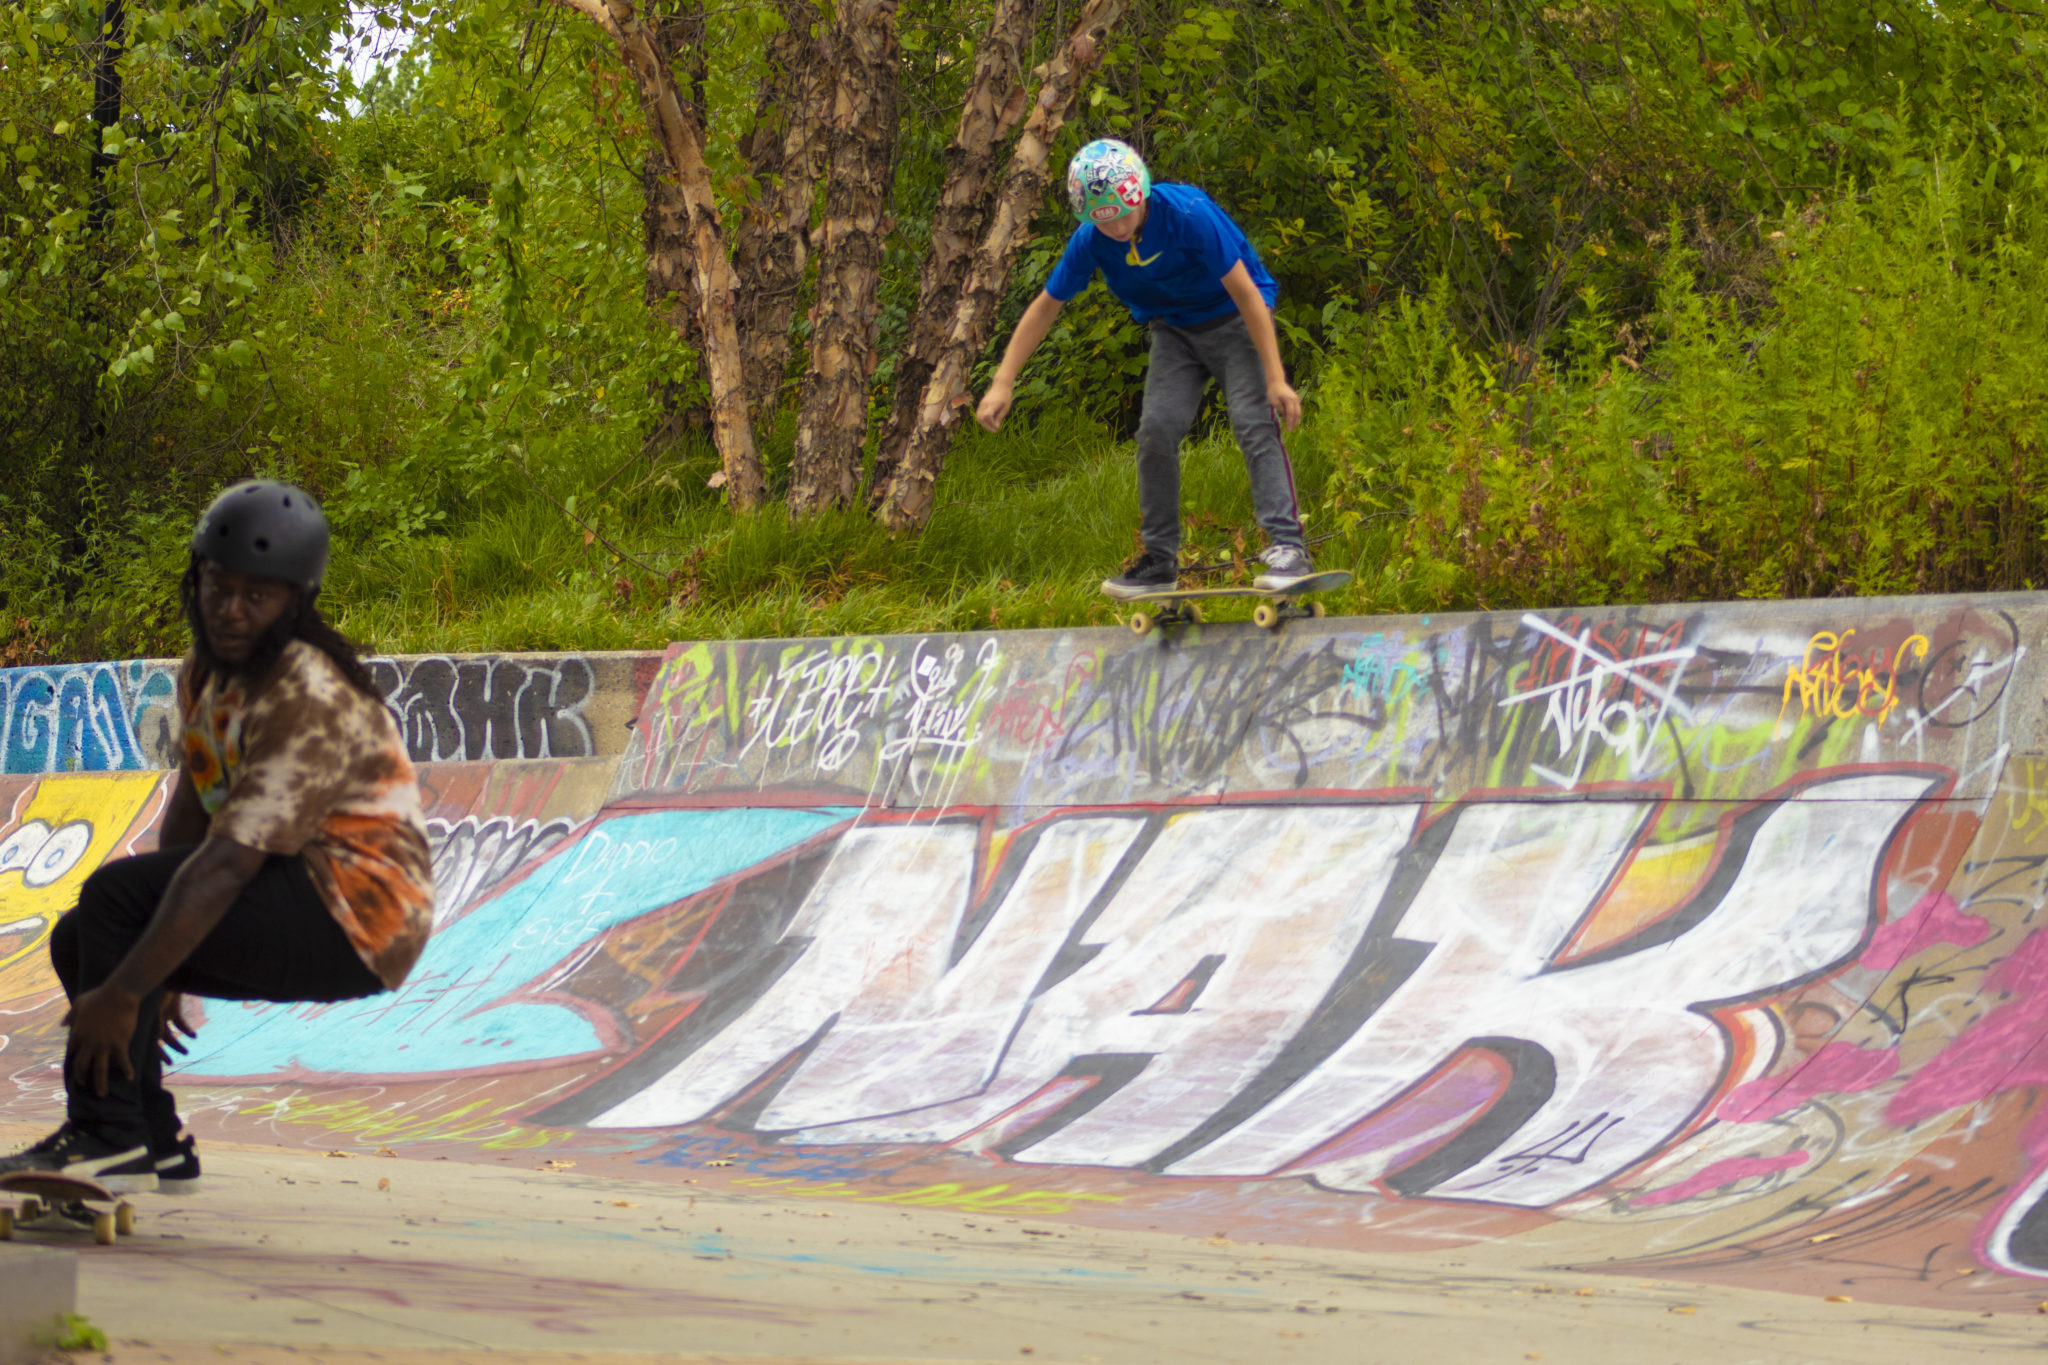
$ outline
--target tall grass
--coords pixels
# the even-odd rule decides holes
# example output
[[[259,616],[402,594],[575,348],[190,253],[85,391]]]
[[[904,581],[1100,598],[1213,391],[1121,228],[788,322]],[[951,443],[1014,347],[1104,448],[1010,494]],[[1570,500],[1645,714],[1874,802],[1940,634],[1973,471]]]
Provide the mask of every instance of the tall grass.
[[[339,558],[332,588],[344,627],[391,650],[654,647],[678,639],[1037,628],[1112,623],[1119,613],[1098,587],[1134,550],[1138,510],[1131,447],[1091,421],[1055,409],[1021,415],[1004,433],[963,437],[941,487],[940,505],[922,536],[894,538],[858,511],[843,511],[795,521],[779,506],[736,521],[706,492],[667,490],[652,500],[626,495],[575,509],[603,539],[593,541],[564,508],[568,495],[533,491],[442,536],[422,537]],[[1216,566],[1215,583],[1241,580],[1234,554],[1259,549],[1244,468],[1226,423],[1219,422],[1185,451],[1184,491],[1190,526],[1186,558]],[[548,478],[588,487],[613,471],[558,461]],[[1297,463],[1302,483],[1320,486],[1328,470],[1312,456]],[[698,451],[687,485],[698,489],[716,460]],[[650,485],[669,471],[641,472]]]

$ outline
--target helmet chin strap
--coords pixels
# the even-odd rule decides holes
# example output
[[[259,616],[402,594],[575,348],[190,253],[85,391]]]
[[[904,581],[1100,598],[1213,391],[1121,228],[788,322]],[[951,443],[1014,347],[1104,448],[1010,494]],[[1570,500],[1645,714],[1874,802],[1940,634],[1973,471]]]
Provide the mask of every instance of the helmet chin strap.
[[[1149,263],[1139,257],[1138,247],[1147,217],[1147,206],[1143,205],[1131,212],[1138,218],[1127,241],[1126,263],[1135,267],[1141,267]]]

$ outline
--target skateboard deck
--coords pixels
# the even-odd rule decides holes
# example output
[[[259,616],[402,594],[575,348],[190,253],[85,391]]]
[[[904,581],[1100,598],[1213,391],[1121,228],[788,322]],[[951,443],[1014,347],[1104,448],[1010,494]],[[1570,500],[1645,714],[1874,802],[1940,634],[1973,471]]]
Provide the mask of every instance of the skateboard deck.
[[[12,1240],[17,1229],[54,1230],[90,1230],[98,1244],[111,1245],[118,1236],[133,1234],[134,1206],[93,1180],[52,1172],[17,1172],[0,1175],[0,1241]],[[4,1207],[5,1196],[20,1196],[18,1207]]]
[[[1188,589],[1165,589],[1112,600],[1161,604],[1156,611],[1136,610],[1128,624],[1139,636],[1149,633],[1155,626],[1184,622],[1201,623],[1200,598],[1255,597],[1267,599],[1254,609],[1253,621],[1262,628],[1273,629],[1286,619],[1323,616],[1322,603],[1297,604],[1297,598],[1342,587],[1354,577],[1349,571],[1329,571],[1316,574],[1284,589],[1264,589],[1248,586]]]

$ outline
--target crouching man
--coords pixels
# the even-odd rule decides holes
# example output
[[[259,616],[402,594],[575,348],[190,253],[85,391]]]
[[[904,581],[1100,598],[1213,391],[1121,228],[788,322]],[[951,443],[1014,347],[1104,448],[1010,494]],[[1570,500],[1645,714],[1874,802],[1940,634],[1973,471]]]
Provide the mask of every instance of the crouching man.
[[[316,604],[329,559],[329,526],[313,498],[291,485],[259,480],[238,484],[216,498],[199,521],[178,593],[192,639],[177,680],[185,757],[161,826],[160,851],[108,862],[90,876],[49,941],[53,965],[69,1000],[65,1122],[49,1137],[0,1162],[0,1172],[53,1171],[94,1179],[116,1192],[197,1189],[199,1156],[162,1081],[162,1051],[190,1033],[181,996],[285,1002],[347,1000],[390,989],[402,982],[424,949],[433,916],[433,882],[418,784],[399,729],[351,644],[324,619]]]

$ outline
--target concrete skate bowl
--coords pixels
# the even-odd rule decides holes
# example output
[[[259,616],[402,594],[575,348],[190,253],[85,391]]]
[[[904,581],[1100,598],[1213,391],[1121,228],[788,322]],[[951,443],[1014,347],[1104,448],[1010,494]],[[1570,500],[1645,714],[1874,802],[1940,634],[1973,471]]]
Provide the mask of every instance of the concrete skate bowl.
[[[1141,639],[1119,630],[675,645],[666,655],[389,661],[381,672],[424,767],[442,902],[434,945],[400,992],[333,1007],[209,1004],[178,1089],[201,1137],[727,1184],[788,1197],[961,1209],[1279,1243],[1395,1251],[1477,1246],[1548,1264],[1971,1310],[2029,1309],[2048,1294],[2048,933],[2048,757],[2034,599],[1988,597],[1776,604],[1188,627]],[[84,876],[106,858],[149,846],[167,787],[163,664],[0,672],[0,1116],[40,1122],[57,1111],[61,1005],[41,945]]]

